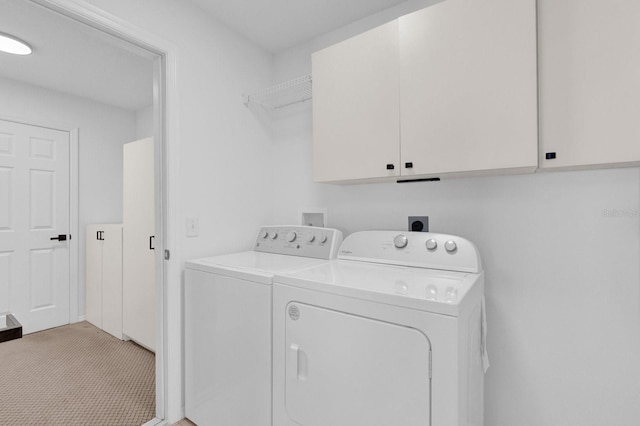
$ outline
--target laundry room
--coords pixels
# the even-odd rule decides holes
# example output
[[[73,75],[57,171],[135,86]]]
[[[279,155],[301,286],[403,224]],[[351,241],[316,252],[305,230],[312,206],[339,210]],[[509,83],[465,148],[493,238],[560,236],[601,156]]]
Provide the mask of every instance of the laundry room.
[[[640,58],[636,46],[640,6],[629,0],[610,5],[592,0],[516,0],[529,14],[528,27],[504,17],[505,27],[517,34],[504,44],[518,54],[494,58],[503,68],[528,69],[522,84],[510,74],[501,81],[517,88],[511,103],[486,90],[483,78],[497,80],[500,72],[483,74],[465,62],[450,77],[474,83],[437,96],[428,114],[448,121],[433,134],[467,135],[479,129],[500,135],[504,149],[526,142],[528,159],[513,166],[467,167],[464,172],[432,173],[419,171],[420,162],[438,158],[423,152],[414,160],[395,152],[377,177],[344,175],[318,179],[316,136],[320,80],[316,80],[318,52],[354,39],[413,13],[460,0],[357,1],[352,10],[342,2],[311,1],[303,11],[278,1],[265,8],[255,2],[229,9],[230,2],[206,0],[34,0],[38,4],[154,51],[160,59],[155,78],[156,112],[149,107],[120,109],[78,100],[12,79],[0,78],[0,118],[23,117],[38,122],[72,124],[80,128],[80,228],[89,223],[122,223],[122,143],[153,135],[156,140],[156,255],[165,259],[158,265],[156,308],[158,424],[174,424],[185,417],[185,315],[185,265],[194,259],[252,250],[262,226],[302,225],[302,211],[324,212],[324,227],[337,229],[345,236],[375,230],[406,233],[408,216],[429,216],[429,232],[458,236],[472,242],[478,250],[484,275],[488,368],[484,377],[484,426],[598,425],[635,426],[640,422],[640,204],[640,153],[637,147]],[[312,84],[311,96],[276,109],[253,101],[251,96],[301,79]],[[377,155],[362,137],[354,147],[345,143],[321,162],[327,170],[363,166]],[[489,58],[494,53],[482,25],[465,14],[460,20],[474,25],[451,26],[453,33],[470,42],[473,49],[455,60]],[[71,303],[72,321],[85,317],[84,246],[76,247],[78,291]],[[454,159],[499,161],[511,155],[494,152],[476,152],[467,145]],[[342,126],[363,127],[347,100],[338,107]],[[597,153],[598,161],[583,156],[570,165],[564,155],[583,143]],[[356,108],[384,109],[402,101],[386,95],[381,102],[360,102]],[[512,10],[499,9],[481,16],[509,17]],[[472,112],[502,108],[498,118]],[[504,7],[505,0],[486,0],[487,7]],[[432,26],[444,34],[447,24],[435,19]],[[375,138],[374,120],[368,118],[368,137]],[[373,89],[359,88],[364,98],[376,96]],[[398,68],[384,60],[375,69]],[[430,81],[447,76],[442,69]],[[4,228],[0,206],[0,239]],[[314,16],[325,26],[313,27]],[[433,83],[433,91],[449,86]],[[567,146],[551,147],[558,140]]]

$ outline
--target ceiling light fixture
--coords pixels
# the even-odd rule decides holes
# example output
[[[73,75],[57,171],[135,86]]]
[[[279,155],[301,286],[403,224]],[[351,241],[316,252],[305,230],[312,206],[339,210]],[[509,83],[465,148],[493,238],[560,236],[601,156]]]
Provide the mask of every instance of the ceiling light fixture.
[[[12,54],[19,55],[28,55],[32,53],[32,48],[25,42],[11,35],[3,33],[0,33],[0,51]]]

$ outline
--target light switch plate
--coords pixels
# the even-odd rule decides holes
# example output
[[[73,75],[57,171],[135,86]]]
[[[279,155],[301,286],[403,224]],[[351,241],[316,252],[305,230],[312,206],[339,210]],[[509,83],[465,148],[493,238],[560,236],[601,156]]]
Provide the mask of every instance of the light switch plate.
[[[188,217],[187,220],[187,237],[197,237],[199,234],[199,222],[198,218],[192,217]]]

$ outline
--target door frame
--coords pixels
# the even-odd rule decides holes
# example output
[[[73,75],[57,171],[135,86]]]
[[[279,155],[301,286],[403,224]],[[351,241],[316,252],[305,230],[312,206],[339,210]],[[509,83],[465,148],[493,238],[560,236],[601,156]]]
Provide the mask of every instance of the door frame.
[[[69,233],[72,237],[68,240],[69,254],[69,319],[71,323],[84,319],[79,316],[79,218],[79,128],[72,125],[60,123],[54,123],[22,117],[11,116],[0,114],[0,120],[38,127],[62,131],[69,133]]]
[[[182,390],[181,295],[180,283],[181,279],[180,263],[181,255],[181,243],[177,233],[177,224],[179,200],[178,181],[179,171],[178,110],[176,80],[176,63],[177,49],[172,43],[133,25],[126,21],[82,0],[28,0],[46,8],[137,46],[154,55],[154,100],[153,104],[156,182],[156,248],[156,299],[156,417],[146,425],[173,423],[183,417]]]

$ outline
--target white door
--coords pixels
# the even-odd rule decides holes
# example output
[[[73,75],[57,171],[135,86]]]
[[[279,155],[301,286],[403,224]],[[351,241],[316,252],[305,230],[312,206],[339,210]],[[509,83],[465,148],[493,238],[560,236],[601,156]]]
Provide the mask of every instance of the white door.
[[[155,236],[155,163],[153,137],[124,144],[123,163],[123,333],[138,343],[154,351],[155,346]]]
[[[285,378],[285,404],[287,413],[296,424],[307,426],[350,426],[354,425],[383,426],[397,425],[408,426],[425,426],[430,424],[430,343],[426,336],[416,329],[295,302],[287,305],[285,332],[286,336]]]
[[[70,138],[68,132],[0,120],[0,314],[8,312],[13,313],[23,327],[23,333],[29,333],[69,323],[69,291],[70,283],[69,240],[51,240],[63,234],[68,239],[69,229],[69,152]]]

